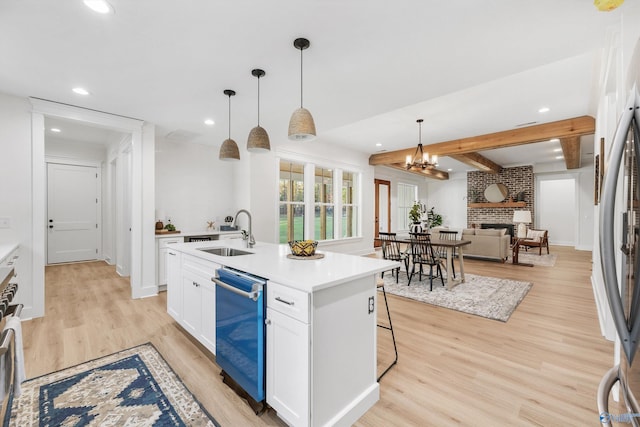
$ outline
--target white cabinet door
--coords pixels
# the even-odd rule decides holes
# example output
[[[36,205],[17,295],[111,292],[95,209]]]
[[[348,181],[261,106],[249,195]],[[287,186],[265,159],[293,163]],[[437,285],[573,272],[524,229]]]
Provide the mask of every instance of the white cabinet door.
[[[168,272],[167,253],[170,248],[170,244],[179,243],[183,241],[183,238],[172,237],[170,238],[160,238],[156,239],[156,244],[157,248],[156,259],[157,270],[156,283],[158,287],[164,286],[168,284]]]
[[[215,284],[209,280],[207,283],[203,283],[201,287],[201,328],[199,336],[199,340],[215,355],[216,335],[216,314],[215,310],[216,306],[216,291]]]
[[[201,327],[201,283],[198,283],[202,280],[198,276],[188,271],[182,270],[182,287],[183,293],[181,325],[193,336],[197,338]]]
[[[279,417],[285,420],[288,424],[298,426],[309,426],[310,384],[310,325],[291,318],[271,308],[267,308],[267,332],[266,381],[267,385],[266,396],[267,403],[277,411]]]
[[[167,311],[175,320],[180,321],[182,310],[182,291],[181,268],[181,253],[177,251],[168,249],[163,249],[166,251],[167,277]]]

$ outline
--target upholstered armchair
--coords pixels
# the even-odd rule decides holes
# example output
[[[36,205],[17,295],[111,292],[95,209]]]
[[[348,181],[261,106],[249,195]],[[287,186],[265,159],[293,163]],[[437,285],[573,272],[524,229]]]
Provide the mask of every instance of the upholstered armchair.
[[[521,241],[520,245],[528,248],[531,247],[539,247],[539,255],[543,254],[542,253],[542,248],[546,246],[547,254],[549,254],[548,234],[548,230],[532,229],[528,229],[526,238]]]

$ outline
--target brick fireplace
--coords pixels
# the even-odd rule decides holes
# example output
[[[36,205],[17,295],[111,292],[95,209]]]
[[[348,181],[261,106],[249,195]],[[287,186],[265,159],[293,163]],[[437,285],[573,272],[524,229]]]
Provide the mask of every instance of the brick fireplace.
[[[534,219],[534,182],[533,167],[529,165],[502,169],[499,174],[494,174],[478,171],[467,172],[467,195],[468,199],[467,218],[467,226],[471,227],[473,223],[479,228],[481,223],[513,223],[513,210],[530,210]],[[507,198],[501,203],[488,203],[484,196],[485,190],[490,184],[503,183],[508,189]],[[509,201],[511,197],[514,203],[519,192],[525,192],[524,206],[517,206]],[[528,227],[535,228],[535,224],[529,224]]]

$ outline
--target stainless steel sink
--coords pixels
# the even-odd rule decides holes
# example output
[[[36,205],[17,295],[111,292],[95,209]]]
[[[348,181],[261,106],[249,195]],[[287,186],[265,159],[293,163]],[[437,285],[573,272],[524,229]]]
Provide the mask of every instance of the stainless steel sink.
[[[217,247],[215,248],[199,248],[198,250],[206,252],[212,254],[220,256],[236,256],[253,254],[254,253],[234,248],[224,247]]]

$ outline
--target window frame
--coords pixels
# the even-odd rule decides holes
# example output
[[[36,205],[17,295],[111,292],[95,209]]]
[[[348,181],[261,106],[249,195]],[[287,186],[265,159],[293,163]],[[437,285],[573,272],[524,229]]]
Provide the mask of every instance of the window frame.
[[[287,162],[304,165],[304,188],[304,239],[317,240],[325,244],[337,243],[362,238],[362,196],[363,192],[362,171],[352,165],[339,165],[324,161],[303,160],[294,156],[285,156],[277,158],[278,173],[277,177],[279,189],[280,175],[280,163]],[[333,173],[333,203],[324,204],[333,206],[333,235],[321,240],[315,239],[315,209],[317,205],[315,198],[315,172],[316,168],[332,169]],[[343,204],[356,208],[355,220],[356,224],[354,235],[350,237],[343,237],[343,225],[342,210],[343,206],[342,193],[342,181],[343,171],[353,174],[355,184],[354,189],[355,193],[353,203]],[[279,225],[280,215],[279,211],[281,202],[279,190],[277,204],[278,213],[276,217]],[[277,238],[278,243],[287,243],[280,241],[280,233],[278,227]]]

